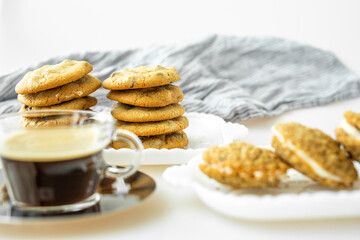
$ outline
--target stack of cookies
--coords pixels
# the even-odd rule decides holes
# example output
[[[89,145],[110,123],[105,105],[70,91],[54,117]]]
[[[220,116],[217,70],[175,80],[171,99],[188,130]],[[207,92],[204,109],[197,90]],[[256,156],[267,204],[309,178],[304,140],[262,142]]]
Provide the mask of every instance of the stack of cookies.
[[[46,65],[33,71],[27,73],[23,78],[16,86],[15,90],[18,94],[18,101],[24,105],[20,111],[47,110],[86,110],[97,104],[97,99],[88,95],[92,93],[101,87],[101,81],[95,77],[89,74],[93,69],[92,65],[85,61],[66,60],[56,65]],[[44,119],[44,115],[38,114],[40,115],[30,115],[26,118],[23,119],[24,126],[35,126],[46,120],[57,120],[55,119]]]
[[[185,147],[188,143],[188,139],[186,135],[182,130],[188,126],[188,119],[184,116],[185,110],[183,106],[179,104],[183,99],[184,95],[179,87],[170,83],[180,80],[180,77],[176,69],[159,66],[153,67],[142,66],[135,69],[125,69],[114,73],[107,79],[103,83],[104,88],[111,90],[106,97],[117,102],[113,107],[111,113],[117,120],[116,124],[117,128],[124,129],[132,132],[140,138],[145,148],[168,149]],[[110,145],[116,149],[129,147],[121,141],[115,141]]]

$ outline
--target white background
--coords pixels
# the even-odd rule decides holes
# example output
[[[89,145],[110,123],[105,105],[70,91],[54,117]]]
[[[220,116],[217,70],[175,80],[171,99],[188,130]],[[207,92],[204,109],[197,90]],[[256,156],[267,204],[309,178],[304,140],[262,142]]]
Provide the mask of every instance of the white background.
[[[335,52],[350,68],[360,74],[360,0],[250,0],[246,1],[226,0],[207,1],[199,0],[179,0],[175,1],[157,0],[148,1],[144,0],[123,1],[109,0],[63,0],[59,1],[35,0],[0,0],[0,74],[56,56],[75,52],[122,49],[144,47],[154,44],[163,44],[179,42],[212,33],[239,35],[277,36],[308,43],[315,46]]]
[[[277,36],[311,44],[318,47],[335,52],[348,67],[360,75],[360,1],[352,0],[294,0],[212,1],[163,1],[157,0],[147,1],[133,0],[135,1],[93,0],[88,1],[72,0],[52,1],[0,0],[0,74],[9,72],[58,55],[85,51],[126,49],[179,42],[212,33],[246,36]],[[189,189],[174,189],[162,180],[161,174],[167,166],[154,167],[144,166],[141,170],[154,177],[158,185],[157,191],[151,199],[137,208],[108,217],[75,223],[71,222],[51,225],[13,226],[0,225],[0,239],[15,238],[50,239],[55,238],[106,239],[274,239],[360,239],[360,219],[317,220],[270,222],[253,222],[232,219],[213,212],[201,203]],[[317,127],[332,135],[334,127],[345,110],[359,111],[360,98],[315,108],[296,110],[271,119],[253,119],[243,123],[251,130],[247,141],[257,144],[268,144],[271,136],[269,129],[275,122],[295,120],[312,127]]]

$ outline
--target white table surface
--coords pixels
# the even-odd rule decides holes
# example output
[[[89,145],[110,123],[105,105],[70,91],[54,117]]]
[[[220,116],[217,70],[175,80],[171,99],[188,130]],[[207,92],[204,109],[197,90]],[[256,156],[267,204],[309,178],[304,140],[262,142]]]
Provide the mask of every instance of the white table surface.
[[[91,50],[123,49],[134,47],[175,42],[210,33],[221,33],[237,35],[268,35],[282,37],[308,43],[335,52],[346,65],[360,75],[360,1],[345,0],[317,1],[267,1],[263,0],[247,1],[177,1],[170,6],[166,1],[155,0],[148,3],[144,1],[123,2],[105,1],[100,5],[94,5],[95,0],[86,5],[84,1],[58,1],[52,5],[48,1],[0,0],[0,74],[19,68],[50,57],[75,52]],[[162,180],[161,174],[169,166],[144,166],[140,169],[154,178],[157,184],[157,189],[154,195],[141,206],[114,215],[77,222],[67,222],[58,224],[22,226],[0,225],[0,239],[19,238],[42,239],[223,239],[360,239],[360,218],[352,219],[341,219],[271,222],[255,222],[232,219],[215,213],[200,202],[191,190],[172,187]],[[251,130],[245,141],[255,144],[264,145],[269,144],[271,135],[270,128],[274,123],[285,121],[296,121],[311,127],[318,127],[332,136],[335,125],[341,120],[344,111],[349,110],[360,111],[360,97],[319,107],[289,111],[277,117],[266,119],[262,118],[249,120],[243,123]],[[140,4],[146,4],[137,12],[131,11]],[[158,26],[156,34],[149,30],[152,26]],[[51,7],[53,11],[45,11],[42,6]]]
[[[360,218],[348,219],[309,220],[295,221],[265,222],[248,221],[233,219],[214,212],[206,206],[202,204],[190,189],[184,188],[174,188],[162,179],[161,175],[168,166],[144,166],[140,169],[154,178],[157,184],[157,188],[154,194],[140,206],[109,216],[81,221],[62,222],[57,224],[20,226],[0,225],[0,239],[6,239],[10,237],[38,239],[42,238],[46,239],[50,237],[84,239],[199,239],[220,239],[224,237],[231,239],[304,239],[359,239],[360,233]],[[250,134],[246,140],[254,144],[269,144],[271,134],[269,129],[274,123],[286,121],[296,121],[310,126],[319,128],[332,136],[335,126],[342,117],[342,113],[346,110],[358,110],[360,105],[360,98],[330,104],[326,106],[291,111],[271,119],[255,119],[243,122],[250,130]]]

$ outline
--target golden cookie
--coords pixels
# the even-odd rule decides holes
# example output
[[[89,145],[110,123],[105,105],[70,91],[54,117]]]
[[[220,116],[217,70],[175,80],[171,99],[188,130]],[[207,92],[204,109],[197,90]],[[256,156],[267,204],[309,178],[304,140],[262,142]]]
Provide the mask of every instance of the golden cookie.
[[[180,102],[183,100],[184,95],[179,87],[174,85],[168,84],[168,85],[156,87],[140,89],[128,90],[116,91],[112,90],[107,94],[107,98],[112,100],[131,105],[135,106],[144,107],[161,107]]]
[[[20,121],[20,127],[25,128],[44,128],[61,127],[70,126],[80,122],[86,122],[88,118],[87,116],[45,116],[41,117],[22,117]]]
[[[180,80],[180,77],[176,69],[171,67],[168,68],[160,66],[152,67],[143,66],[133,69],[126,69],[116,72],[112,73],[110,77],[103,82],[104,88],[111,90],[121,90],[143,88],[147,88],[151,87],[164,85]]]
[[[0,190],[1,200],[2,204],[6,203],[10,200],[9,196],[5,183],[2,184],[4,185],[2,185]]]
[[[15,89],[16,93],[21,94],[27,94],[34,93],[57,87],[74,81],[79,79],[87,74],[92,71],[93,68],[92,65],[85,61],[65,60],[59,64],[53,65],[46,65],[40,68],[33,71],[27,73],[20,82],[16,85]]]
[[[279,157],[270,150],[259,148],[247,143],[239,142],[233,142],[233,143],[220,147],[218,146],[207,149],[202,155],[204,163],[199,165],[200,170],[208,176],[223,184],[229,185],[235,188],[260,188],[273,187],[277,186],[281,179],[286,173],[289,166],[281,161]]]
[[[351,112],[353,111],[348,111],[344,113],[344,117],[347,123],[348,122],[351,126],[352,124],[355,128],[360,129],[360,115],[359,113]]]
[[[35,107],[25,106],[25,105],[21,108],[20,112],[26,112],[46,110],[86,110],[93,106],[97,105],[97,100],[95,97],[87,96],[86,97],[75,99],[65,102],[63,102],[59,104],[46,107]],[[39,117],[48,116],[52,114],[45,114],[47,115],[41,114],[31,114],[26,117]]]
[[[329,136],[317,129],[308,128],[297,123],[292,122],[290,123],[284,123],[276,124],[273,128],[274,135],[272,139],[272,146],[277,154],[286,162],[300,172],[314,180],[331,187],[339,187],[343,188],[352,186],[353,182],[357,179],[357,172],[354,167],[352,162],[347,156],[346,152],[340,148],[339,144]]]
[[[173,133],[160,135],[143,137],[139,137],[145,149],[152,148],[159,149],[161,149],[166,148],[164,149],[184,148],[188,143],[188,139],[186,134],[182,131],[178,131]],[[125,142],[121,141],[114,141],[109,145],[112,147],[116,149],[123,148],[129,148],[129,147]]]
[[[58,104],[67,101],[78,98],[84,97],[92,93],[101,87],[101,81],[95,77],[91,75],[87,75],[75,81],[56,88],[43,91],[37,93],[25,94],[24,95],[18,94],[18,101],[23,104],[27,106],[38,107],[44,107]]]
[[[344,114],[345,119],[336,127],[335,131],[337,139],[345,148],[350,154],[353,160],[360,161],[360,114],[352,112],[353,111],[349,111]]]
[[[119,120],[129,122],[145,122],[160,121],[172,119],[180,116],[184,114],[185,110],[183,106],[179,104],[173,104],[163,107],[152,108],[138,107],[130,105],[122,104],[123,103],[118,103],[113,106],[111,113],[113,117]]]
[[[116,121],[116,127],[130,131],[134,133],[135,135],[140,136],[150,136],[170,133],[178,131],[185,129],[188,125],[189,123],[187,118],[183,116],[178,117],[173,119],[155,122],[134,123],[121,121],[120,120]]]

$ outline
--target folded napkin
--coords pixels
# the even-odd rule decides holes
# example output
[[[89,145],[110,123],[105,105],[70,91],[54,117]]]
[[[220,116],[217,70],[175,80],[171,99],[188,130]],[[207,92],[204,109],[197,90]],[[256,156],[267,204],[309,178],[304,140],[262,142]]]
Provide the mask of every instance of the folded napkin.
[[[213,35],[198,40],[169,46],[155,46],[144,49],[137,49],[122,51],[96,52],[90,52],[53,58],[48,60],[0,77],[0,113],[16,111],[20,108],[20,104],[16,101],[15,85],[27,72],[47,64],[56,64],[65,59],[86,60],[95,67],[91,74],[102,80],[106,79],[112,72],[124,68],[132,68],[144,65],[159,65],[175,67],[179,72],[182,79],[174,84],[181,87],[185,95],[183,103],[187,112],[202,112],[215,114],[229,121],[235,121],[258,117],[270,117],[292,109],[315,106],[359,96],[360,92],[360,78],[343,65],[333,53],[295,42],[282,39],[268,37],[262,38]],[[91,95],[98,97],[99,103],[93,110],[102,111],[109,111],[113,103],[104,97],[109,90],[101,89]]]

